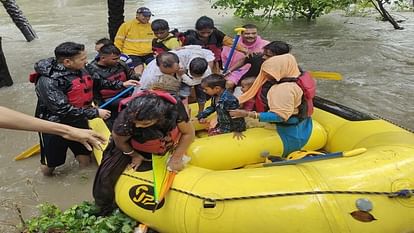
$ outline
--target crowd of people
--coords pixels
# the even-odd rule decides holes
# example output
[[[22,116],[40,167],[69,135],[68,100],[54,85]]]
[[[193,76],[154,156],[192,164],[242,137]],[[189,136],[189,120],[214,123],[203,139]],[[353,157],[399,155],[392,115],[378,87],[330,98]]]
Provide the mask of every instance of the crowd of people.
[[[217,123],[208,130],[209,136],[233,132],[235,140],[242,140],[246,129],[245,117],[273,123],[283,142],[283,156],[302,148],[308,140],[312,131],[311,108],[310,99],[304,98],[307,91],[296,81],[307,73],[299,68],[295,58],[290,52],[292,46],[282,41],[268,41],[259,37],[256,25],[246,24],[233,56],[229,57],[233,39],[215,27],[213,20],[204,15],[195,22],[195,28],[182,32],[171,30],[167,21],[163,19],[150,20],[153,15],[149,8],[141,7],[136,10],[136,17],[121,25],[114,41],[104,38],[97,40],[95,47],[97,55],[88,63],[84,45],[72,42],[64,42],[55,48],[55,57],[39,60],[35,65],[35,72],[29,76],[34,85],[38,99],[35,116],[68,130],[82,133],[80,137],[74,137],[72,133],[65,133],[37,128],[30,129],[40,131],[41,159],[41,169],[44,175],[51,176],[56,167],[65,163],[67,148],[71,150],[81,166],[87,166],[91,160],[90,143],[96,147],[103,139],[89,131],[88,120],[101,117],[113,132],[95,179],[94,196],[104,215],[114,208],[114,186],[121,173],[128,165],[140,172],[151,169],[151,158],[153,154],[171,156],[168,165],[171,170],[178,172],[184,168],[182,158],[195,138],[195,132],[190,120],[189,101],[194,100],[198,105],[196,117],[200,123],[206,123],[206,118],[213,113],[217,113]],[[133,85],[136,90],[118,98],[118,94]],[[228,59],[232,59],[228,71],[222,75],[223,65]],[[242,94],[238,96],[234,90],[240,87]],[[97,107],[108,102],[106,109]],[[210,106],[204,106],[210,98]]]

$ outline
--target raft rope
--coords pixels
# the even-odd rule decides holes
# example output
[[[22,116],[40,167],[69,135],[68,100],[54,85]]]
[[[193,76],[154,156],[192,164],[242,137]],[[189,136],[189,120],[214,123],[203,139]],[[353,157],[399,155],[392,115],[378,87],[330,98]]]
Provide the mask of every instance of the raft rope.
[[[401,125],[397,123],[396,122],[381,116],[373,113],[370,113],[370,115],[374,117],[375,118],[376,118],[386,121],[399,127],[411,133],[414,133],[414,130]]]
[[[393,192],[371,191],[355,191],[331,190],[309,191],[298,192],[278,193],[264,194],[244,196],[232,197],[218,198],[214,198],[202,196],[188,191],[175,188],[172,187],[171,190],[199,199],[204,201],[204,208],[214,208],[216,202],[230,201],[243,200],[257,199],[264,198],[283,197],[294,196],[313,195],[334,194],[339,194],[362,195],[384,195],[390,198],[411,198],[414,194],[414,189],[403,189]],[[139,180],[149,183],[153,184],[153,181],[149,180],[129,174],[123,173],[123,175]]]

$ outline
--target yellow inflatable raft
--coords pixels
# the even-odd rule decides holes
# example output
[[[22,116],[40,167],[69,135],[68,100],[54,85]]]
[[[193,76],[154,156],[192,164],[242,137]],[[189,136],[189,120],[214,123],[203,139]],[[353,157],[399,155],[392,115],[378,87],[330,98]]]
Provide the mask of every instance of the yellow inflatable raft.
[[[388,122],[380,119],[374,119],[367,115],[320,98],[315,98],[316,107],[314,115],[314,134],[307,145],[308,149],[325,151],[329,153],[348,151],[358,149],[354,156],[342,156],[340,152],[337,157],[329,160],[329,154],[317,161],[311,159],[299,160],[292,164],[283,162],[267,163],[261,154],[264,150],[277,155],[281,148],[280,139],[274,130],[262,129],[250,129],[245,140],[237,142],[230,134],[197,139],[188,152],[193,159],[186,168],[176,175],[172,188],[157,210],[153,212],[155,206],[153,193],[152,172],[135,172],[127,169],[116,184],[116,201],[121,209],[130,216],[139,221],[160,232],[179,233],[281,232],[332,233],[381,233],[414,232],[414,197],[411,197],[414,186],[414,134]]]

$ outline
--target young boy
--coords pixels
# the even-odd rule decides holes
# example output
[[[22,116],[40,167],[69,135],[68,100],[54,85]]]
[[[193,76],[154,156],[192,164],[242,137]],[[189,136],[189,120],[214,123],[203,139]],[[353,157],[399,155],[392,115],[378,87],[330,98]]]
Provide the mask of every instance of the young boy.
[[[214,54],[215,58],[213,69],[213,73],[219,73],[222,68],[221,52],[223,45],[232,46],[233,40],[231,37],[227,36],[222,32],[216,28],[215,28],[213,19],[206,16],[202,16],[196,21],[195,28],[197,30],[189,30],[185,32],[185,45],[199,45],[203,48],[211,50]],[[236,49],[241,52],[247,54],[249,50],[239,45],[237,45]]]
[[[36,93],[38,97],[38,101],[36,109],[36,117],[46,120],[60,123],[80,128],[88,129],[88,119],[99,117],[106,119],[110,117],[111,112],[104,109],[99,109],[92,107],[93,93],[93,80],[89,74],[84,69],[87,59],[84,45],[71,42],[65,42],[56,47],[55,52],[55,57],[41,60],[36,63],[34,67],[36,72],[30,76],[30,80],[36,84]],[[42,173],[46,176],[51,176],[55,168],[65,163],[67,149],[70,148],[79,163],[80,167],[84,167],[89,165],[91,159],[89,150],[81,143],[70,141],[60,136],[44,133],[40,133],[41,157],[41,167]]]
[[[162,53],[182,46],[182,42],[177,35],[176,35],[169,31],[170,29],[167,21],[163,19],[157,19],[152,22],[151,25],[152,30],[156,38],[155,37],[152,41],[152,49],[155,56]],[[178,33],[177,29],[175,29],[175,32]],[[185,39],[184,37],[183,40]]]
[[[220,134],[232,132],[234,133],[233,138],[241,139],[245,136],[241,133],[246,130],[246,124],[244,118],[232,118],[229,113],[229,110],[234,110],[239,108],[239,103],[236,97],[229,91],[225,87],[226,81],[223,76],[215,74],[211,74],[202,80],[201,86],[206,94],[212,96],[211,106],[206,108],[205,110],[197,115],[197,117],[200,123],[205,123],[205,119],[214,112],[217,112],[217,124],[215,128],[209,130],[209,136]]]
[[[126,64],[120,61],[121,52],[114,44],[108,44],[101,47],[99,51],[99,60],[95,60],[86,66],[87,71],[93,76],[95,82],[94,89],[94,100],[99,106],[109,100],[123,90],[127,86],[136,85],[140,84],[135,79],[136,79],[134,70],[129,68]],[[112,113],[110,118],[106,122],[109,128],[112,129],[112,123],[116,118],[119,101],[123,98],[119,98],[111,103],[108,108]]]

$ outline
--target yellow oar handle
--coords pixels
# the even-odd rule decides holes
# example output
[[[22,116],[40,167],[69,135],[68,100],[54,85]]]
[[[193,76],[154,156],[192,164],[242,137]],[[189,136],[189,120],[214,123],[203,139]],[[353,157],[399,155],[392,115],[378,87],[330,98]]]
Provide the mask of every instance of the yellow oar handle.
[[[240,27],[236,28],[233,30],[235,31],[237,35],[241,35],[241,33],[247,29]]]
[[[348,151],[343,152],[343,157],[350,157],[354,156],[359,155],[367,151],[367,149],[365,148],[359,148],[357,149],[356,149]]]
[[[21,153],[14,158],[15,161],[22,160],[36,154],[40,153],[40,144],[37,144],[35,145]]]
[[[342,80],[342,75],[340,73],[334,72],[316,71],[309,71],[313,78],[325,79],[330,80],[335,80],[337,81]]]

